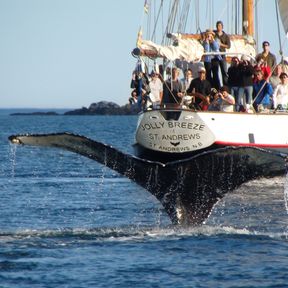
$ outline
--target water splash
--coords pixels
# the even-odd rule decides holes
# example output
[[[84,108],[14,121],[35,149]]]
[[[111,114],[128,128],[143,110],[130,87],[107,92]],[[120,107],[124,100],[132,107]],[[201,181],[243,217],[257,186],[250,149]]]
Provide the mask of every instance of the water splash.
[[[287,166],[286,177],[284,183],[284,198],[286,210],[286,211],[288,215],[288,168]]]
[[[15,176],[16,159],[16,157],[17,145],[10,144],[9,147],[10,145],[9,156],[9,161],[11,165],[11,178],[14,178]]]
[[[101,174],[99,178],[100,180],[99,185],[96,187],[98,187],[97,192],[101,192],[103,189],[105,178],[105,177],[107,170],[107,165],[106,167],[107,161],[107,153],[105,149],[104,165],[101,165]]]

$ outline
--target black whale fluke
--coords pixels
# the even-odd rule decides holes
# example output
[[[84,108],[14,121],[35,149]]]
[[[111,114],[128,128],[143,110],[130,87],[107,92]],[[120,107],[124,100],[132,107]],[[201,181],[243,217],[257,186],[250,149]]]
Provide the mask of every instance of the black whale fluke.
[[[30,135],[13,135],[9,137],[10,142],[16,144],[53,147],[64,149],[77,153],[94,160],[114,170],[145,188],[160,201],[174,224],[191,225],[200,225],[207,219],[214,205],[228,192],[233,190],[243,183],[259,177],[271,177],[285,174],[285,161],[288,155],[275,153],[256,148],[246,147],[228,147],[202,153],[187,159],[164,163],[150,161],[126,154],[110,146],[82,136],[68,133],[58,133],[56,134]]]

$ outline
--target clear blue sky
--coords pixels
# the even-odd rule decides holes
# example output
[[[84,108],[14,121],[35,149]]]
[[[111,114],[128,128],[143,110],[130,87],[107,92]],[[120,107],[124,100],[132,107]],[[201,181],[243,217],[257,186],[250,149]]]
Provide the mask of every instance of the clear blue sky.
[[[144,0],[15,0],[0,0],[0,108],[79,108],[103,100],[113,101],[121,105],[126,104],[130,91],[130,81],[131,73],[135,66],[135,60],[130,53],[135,46],[138,29],[141,23]],[[271,48],[276,55],[279,49],[276,26],[272,27],[266,15],[273,12],[274,19],[274,0],[259,0],[259,14],[263,21],[264,26],[260,31],[260,42],[267,38],[271,43]]]

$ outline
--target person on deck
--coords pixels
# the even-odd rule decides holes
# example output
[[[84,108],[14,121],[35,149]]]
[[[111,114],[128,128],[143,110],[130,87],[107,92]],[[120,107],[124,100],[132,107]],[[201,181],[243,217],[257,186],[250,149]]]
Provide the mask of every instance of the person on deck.
[[[288,75],[284,72],[282,72],[280,76],[280,79],[281,83],[277,85],[277,86],[273,94],[273,100],[274,108],[278,110],[287,110],[288,108]]]
[[[236,111],[244,111],[249,112],[250,109],[252,105],[253,85],[253,79],[254,69],[250,61],[249,62],[250,59],[246,56],[244,54],[241,58],[241,61],[239,65],[240,79],[240,85],[238,97],[238,101],[236,107]]]
[[[136,89],[133,89],[131,93],[131,95],[128,100],[130,105],[134,105],[137,104],[137,93]]]
[[[219,55],[205,55],[204,58],[204,64],[206,71],[207,79],[210,83],[213,88],[219,89],[220,85],[219,72],[218,74],[219,66],[219,61],[223,58]],[[219,52],[220,45],[219,44],[214,38],[215,34],[212,30],[213,29],[207,29],[204,36],[203,46],[204,48],[204,52],[207,53]]]
[[[270,43],[268,41],[264,41],[262,44],[263,51],[260,53],[256,55],[256,62],[259,62],[260,58],[263,58],[263,61],[266,62],[268,67],[270,67],[271,72],[277,64],[275,55],[270,52]]]
[[[233,112],[234,110],[235,101],[234,97],[230,94],[229,95],[229,90],[228,86],[222,86],[219,90],[219,92],[214,96],[214,100],[210,105],[208,109],[210,111],[216,111],[229,112]]]
[[[179,76],[180,72],[178,68],[174,67],[172,69],[172,77],[164,82],[163,87],[163,95],[162,102],[160,102],[164,104],[171,103],[180,104],[183,96],[184,96],[185,88],[182,82],[180,81]]]
[[[149,86],[151,91],[149,95],[149,97],[152,102],[153,106],[156,106],[160,104],[163,96],[163,85],[160,79],[159,78],[159,74],[154,71],[152,71],[150,77],[151,75],[151,81],[150,79]]]
[[[271,84],[264,80],[263,73],[261,70],[259,70],[255,72],[255,77],[256,81],[253,85],[253,104],[254,108],[257,112],[263,109],[270,109],[272,105],[272,99],[273,90]]]
[[[220,52],[226,52],[226,49],[230,49],[231,45],[230,37],[223,31],[223,22],[221,21],[217,21],[216,24],[216,30],[214,30],[216,42],[217,40],[219,43],[220,48]],[[221,55],[221,59],[218,59],[221,72],[222,76],[222,81],[223,85],[227,85],[228,83],[227,64],[225,55]]]
[[[231,64],[229,68],[228,69],[228,86],[231,92],[231,94],[234,98],[237,104],[239,103],[238,97],[240,85],[240,82],[241,78],[239,66],[240,62],[238,57],[233,57],[231,60]],[[239,110],[236,106],[236,111],[240,111]]]
[[[272,86],[272,87],[275,92],[276,86],[277,88],[277,85],[281,83],[280,76],[282,72],[285,72],[283,71],[282,70],[282,65],[280,64],[278,64],[275,68],[270,78],[269,77],[269,82]],[[287,71],[286,74],[288,73]]]
[[[132,79],[131,81],[130,88],[135,89],[135,90],[137,94],[137,102],[139,112],[144,106],[147,98],[150,92],[149,81],[145,73],[144,73],[140,71],[134,71],[132,75]]]
[[[255,66],[254,67],[255,72],[259,70],[261,70],[263,72],[263,76],[265,80],[269,81],[269,77],[271,76],[271,68],[268,66],[266,61],[265,61],[263,56],[260,56],[258,59],[258,60]],[[256,82],[256,79],[255,80]]]
[[[211,85],[209,81],[207,80],[206,79],[206,71],[204,67],[202,66],[201,65],[198,69],[198,77],[193,79],[188,89],[187,90],[187,94],[194,93],[199,93],[203,95],[204,97],[209,98],[209,97],[211,90]],[[197,97],[196,96],[194,105],[195,103],[196,108],[201,109],[202,101],[203,100]]]
[[[288,76],[288,57],[283,57],[282,61],[278,64],[281,66],[281,70],[283,70],[280,72],[285,72]]]
[[[182,80],[183,83],[185,87],[185,92],[189,87],[190,86],[192,79],[193,81],[193,77],[192,70],[189,68],[185,70],[184,77]]]

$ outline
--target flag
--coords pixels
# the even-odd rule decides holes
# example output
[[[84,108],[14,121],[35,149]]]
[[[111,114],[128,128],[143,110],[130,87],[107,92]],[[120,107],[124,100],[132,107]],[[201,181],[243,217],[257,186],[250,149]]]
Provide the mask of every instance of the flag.
[[[138,49],[141,45],[142,43],[142,28],[140,27],[137,37],[136,47],[137,45]]]
[[[144,5],[144,10],[146,14],[148,13],[149,9],[149,7],[148,0],[145,0]]]

